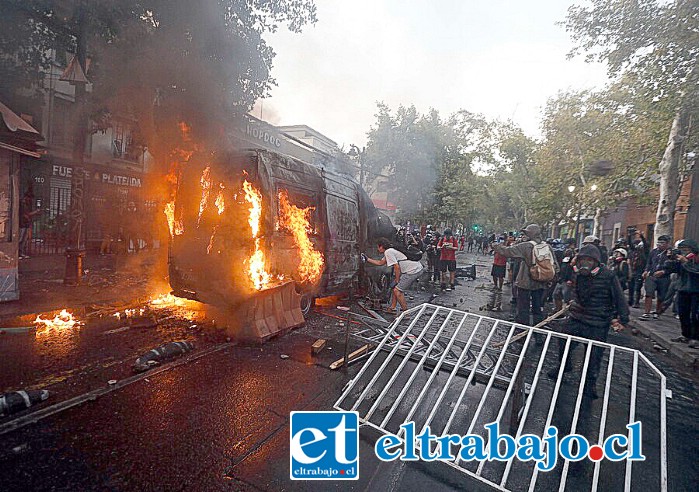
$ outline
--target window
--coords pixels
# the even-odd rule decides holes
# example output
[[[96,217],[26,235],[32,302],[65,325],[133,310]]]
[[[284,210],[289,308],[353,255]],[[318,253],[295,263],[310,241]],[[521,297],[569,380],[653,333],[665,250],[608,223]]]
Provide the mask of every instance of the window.
[[[113,130],[114,139],[113,140],[113,157],[133,161],[138,161],[138,156],[134,154],[132,134],[130,127],[122,123],[115,123]]]
[[[614,224],[613,235],[613,244],[617,244],[615,243],[620,239],[621,235],[621,224],[622,223],[618,222]]]
[[[277,210],[280,210],[279,193],[286,191],[290,204],[298,208],[303,209],[310,207],[313,209],[310,215],[309,226],[312,232],[312,236],[320,234],[317,227],[318,223],[318,202],[314,195],[309,194],[305,192],[295,190],[284,187],[278,187],[277,194]]]

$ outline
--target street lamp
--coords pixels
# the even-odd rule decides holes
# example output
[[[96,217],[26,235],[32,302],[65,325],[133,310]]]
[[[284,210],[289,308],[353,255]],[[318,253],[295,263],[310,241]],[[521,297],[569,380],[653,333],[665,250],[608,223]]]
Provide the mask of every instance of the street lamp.
[[[570,185],[569,187],[568,185],[568,190],[571,194],[572,193],[575,191],[576,187],[574,185]]]

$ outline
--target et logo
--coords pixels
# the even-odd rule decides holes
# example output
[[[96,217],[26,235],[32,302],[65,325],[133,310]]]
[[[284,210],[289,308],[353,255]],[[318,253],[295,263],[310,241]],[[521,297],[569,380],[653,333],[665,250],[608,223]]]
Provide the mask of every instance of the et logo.
[[[359,434],[359,421],[357,412],[318,411],[297,411],[290,414],[290,479],[295,480],[358,480]]]

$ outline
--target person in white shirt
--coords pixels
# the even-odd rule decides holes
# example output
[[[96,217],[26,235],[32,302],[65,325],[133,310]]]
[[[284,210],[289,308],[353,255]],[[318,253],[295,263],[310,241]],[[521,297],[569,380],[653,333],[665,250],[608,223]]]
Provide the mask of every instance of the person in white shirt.
[[[407,288],[419,277],[423,269],[423,265],[418,261],[414,261],[408,260],[404,254],[393,248],[391,242],[385,238],[379,238],[377,241],[377,250],[385,256],[380,260],[376,260],[371,258],[367,258],[367,262],[373,265],[380,266],[386,265],[394,268],[394,278],[391,286],[393,293],[390,307],[385,310],[389,314],[396,314],[396,305],[400,304],[402,310],[404,311],[408,309],[404,293]]]

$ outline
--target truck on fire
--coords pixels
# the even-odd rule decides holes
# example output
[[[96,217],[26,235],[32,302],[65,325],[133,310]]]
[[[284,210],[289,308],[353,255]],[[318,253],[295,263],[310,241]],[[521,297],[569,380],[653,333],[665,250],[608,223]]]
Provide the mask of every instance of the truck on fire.
[[[366,193],[353,177],[266,150],[251,150],[210,157],[194,156],[177,172],[175,199],[169,206],[168,220],[170,225],[169,274],[171,287],[176,295],[212,304],[233,305],[281,282],[294,281],[301,298],[301,307],[305,315],[316,298],[347,292],[359,284],[360,253],[372,245],[377,237],[394,235],[395,230],[390,220],[376,209]]]

